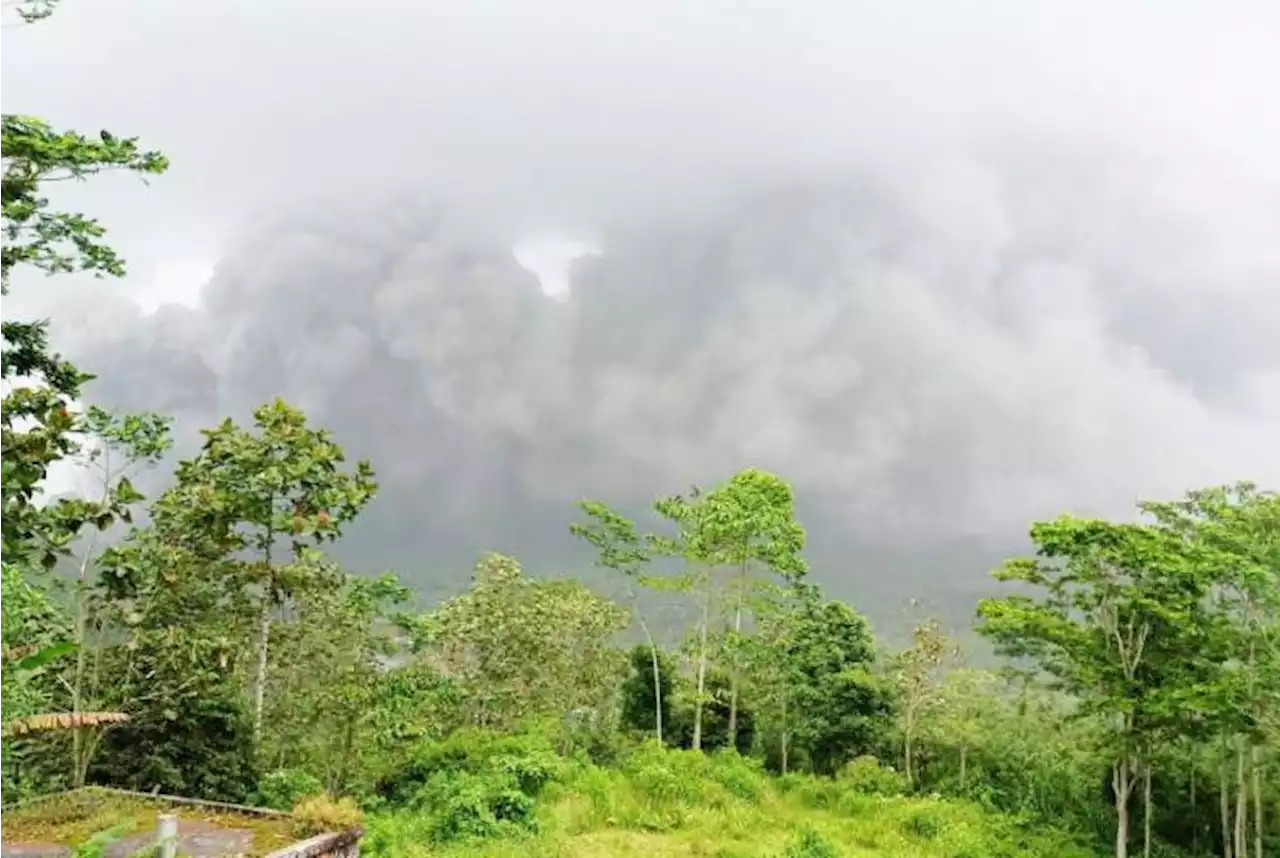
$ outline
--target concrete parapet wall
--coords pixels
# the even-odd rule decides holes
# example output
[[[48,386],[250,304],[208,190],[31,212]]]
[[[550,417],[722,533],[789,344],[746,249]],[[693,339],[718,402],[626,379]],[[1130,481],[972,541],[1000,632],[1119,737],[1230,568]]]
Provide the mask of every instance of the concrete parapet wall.
[[[359,854],[360,840],[364,834],[363,829],[358,828],[335,834],[323,834],[270,853],[266,858],[358,858]]]
[[[118,796],[154,802],[157,806],[186,807],[250,816],[289,818],[290,814],[286,812],[249,806],[95,786],[88,786],[80,789],[46,795],[4,807],[5,812],[41,804],[68,800],[80,795]],[[364,834],[363,828],[358,827],[346,831],[322,834],[287,846],[270,853],[265,858],[359,858],[360,842]],[[5,856],[45,855],[45,853],[29,851],[36,845],[5,844],[0,851]]]

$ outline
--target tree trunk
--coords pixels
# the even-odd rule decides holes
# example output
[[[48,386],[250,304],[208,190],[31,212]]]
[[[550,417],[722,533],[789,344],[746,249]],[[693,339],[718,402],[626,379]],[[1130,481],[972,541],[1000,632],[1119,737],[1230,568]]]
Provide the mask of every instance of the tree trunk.
[[[1115,808],[1117,819],[1115,846],[1115,858],[1127,858],[1128,854],[1129,830],[1129,799],[1132,786],[1130,776],[1129,761],[1127,757],[1113,763],[1113,791],[1115,795]]]
[[[268,593],[264,595],[259,621],[259,633],[257,659],[257,669],[255,678],[254,699],[253,741],[256,749],[260,744],[261,740],[268,662],[271,619],[271,599]]]
[[[692,750],[702,750],[702,728],[703,698],[705,691],[705,682],[707,667],[708,628],[710,609],[710,577],[708,572],[707,592],[704,600],[700,628],[700,636],[694,716],[694,723],[692,745]]]
[[[908,779],[909,785],[914,789],[915,783],[913,760],[913,726],[909,719],[904,725],[904,771]]]
[[[1245,754],[1245,741],[1243,735],[1236,735],[1236,803],[1234,847],[1235,855],[1239,858],[1243,858],[1247,853],[1248,790],[1246,777]]]
[[[76,663],[72,693],[72,713],[81,712],[83,701],[83,688],[87,664],[86,657],[86,621],[82,593],[77,592],[77,610],[75,640],[77,644]],[[79,773],[81,769],[80,760],[85,743],[84,728],[78,726],[72,730],[73,788],[84,787],[84,782]],[[82,583],[84,575],[84,567],[82,566]]]
[[[353,714],[348,720],[345,728],[339,761],[334,783],[330,786],[330,793],[334,795],[344,795],[346,791],[347,780],[351,757],[354,751],[356,720],[360,716]]]
[[[1190,748],[1190,784],[1189,789],[1190,815],[1193,822],[1192,837],[1192,854],[1199,854],[1199,838],[1200,830],[1197,809],[1197,773],[1195,753],[1196,747],[1193,743]]]
[[[282,599],[277,599],[272,562],[272,551],[274,543],[274,530],[269,522],[266,529],[263,558],[265,577],[263,584],[261,612],[259,619],[259,634],[256,672],[254,686],[253,741],[255,755],[260,749],[267,677],[271,620],[271,611],[274,604],[279,604],[282,608]],[[268,507],[273,510],[276,500],[274,496],[269,499]]]
[[[730,678],[730,702],[728,720],[728,737],[729,747],[737,750],[737,721],[739,686],[739,668],[737,652],[735,650]],[[744,561],[740,569],[736,598],[734,627],[735,635],[734,646],[738,644],[737,637],[741,635],[744,595],[747,577],[747,566]]]
[[[1150,858],[1152,845],[1152,790],[1151,769],[1149,764],[1144,767],[1143,774],[1144,827],[1143,838],[1143,852],[1144,858]]]
[[[75,762],[75,769],[73,773],[73,779],[82,786],[87,780],[87,771],[91,761],[108,727],[101,727],[82,728],[86,730],[84,741],[78,757]]]
[[[1252,765],[1251,777],[1254,807],[1254,846],[1255,858],[1263,858],[1263,831],[1264,827],[1263,812],[1263,807],[1260,770],[1261,766],[1261,757],[1260,748],[1253,746],[1251,759]]]
[[[88,575],[88,568],[97,544],[99,531],[95,528],[91,534],[89,543],[84,550],[79,567],[75,596],[75,642],[77,646],[76,663],[72,693],[72,712],[80,712],[83,708],[87,660],[88,606],[84,591]],[[72,741],[73,771],[73,789],[84,786],[88,763],[81,764],[90,741],[81,726],[73,729]],[[110,476],[108,471],[101,502],[104,506],[110,498]]]
[[[781,742],[781,772],[784,776],[788,773],[789,757],[789,734],[788,711],[788,695],[784,689],[782,700],[782,719]]]
[[[641,615],[640,623],[649,646],[650,651],[655,703],[655,733],[657,741],[661,744],[663,740],[663,719],[661,681],[661,667],[658,649],[647,623]]]
[[[1230,818],[1230,793],[1228,779],[1228,770],[1224,744],[1224,754],[1219,766],[1220,784],[1220,811],[1221,833],[1224,858],[1233,858],[1234,854]]]

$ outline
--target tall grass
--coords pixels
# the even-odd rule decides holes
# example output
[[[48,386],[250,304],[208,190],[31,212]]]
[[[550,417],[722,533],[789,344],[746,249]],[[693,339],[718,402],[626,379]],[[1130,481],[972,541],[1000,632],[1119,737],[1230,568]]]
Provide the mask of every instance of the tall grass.
[[[422,786],[413,797],[370,817],[364,853],[373,858],[416,858],[420,856],[520,856],[524,858],[667,858],[671,856],[704,856],[708,858],[1091,858],[1096,854],[1061,833],[966,802],[902,796],[895,774],[863,759],[834,779],[795,774],[784,779],[769,778],[755,761],[730,752],[709,755],[665,748],[651,742],[638,747],[615,766],[601,767],[580,756],[548,768],[545,746],[531,739],[522,752],[508,742],[500,755],[474,737],[476,747],[429,751],[427,766],[417,770]],[[471,780],[467,801],[450,800],[437,787],[458,785],[463,773]],[[511,772],[529,769],[537,774],[524,782]],[[512,789],[522,797],[512,813]],[[479,818],[502,824],[474,825]]]

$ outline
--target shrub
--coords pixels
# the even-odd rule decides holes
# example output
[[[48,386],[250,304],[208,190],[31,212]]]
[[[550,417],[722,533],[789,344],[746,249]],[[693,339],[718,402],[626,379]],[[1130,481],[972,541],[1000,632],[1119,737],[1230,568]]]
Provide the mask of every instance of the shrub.
[[[758,802],[766,787],[766,783],[762,763],[756,758],[742,756],[733,750],[723,750],[715,753],[711,759],[711,777],[732,795],[741,800],[753,803]]]
[[[419,747],[408,764],[379,785],[379,792],[389,803],[420,811],[428,838],[437,843],[486,838],[536,829],[536,800],[550,784],[563,776],[568,764],[555,753],[551,738],[544,733],[502,734],[480,729],[459,730],[441,742],[428,742]]]
[[[430,828],[431,821],[416,813],[372,814],[368,820],[365,837],[361,841],[360,855],[366,858],[405,858],[409,855],[417,856],[433,852],[430,846],[432,836]]]
[[[551,727],[551,731],[555,736],[555,747],[562,756],[606,766],[616,766],[635,743],[629,731],[621,730],[616,718],[608,713],[603,714],[594,710],[580,710],[569,714]]]
[[[668,748],[651,739],[634,749],[618,768],[606,769],[587,764],[578,768],[566,786],[568,800],[560,805],[561,817],[573,831],[600,825],[645,831],[664,832],[679,829],[704,810],[728,811],[731,817],[748,813],[767,787],[759,761],[740,757],[731,751],[709,756],[701,753]]]
[[[814,830],[806,828],[790,843],[783,854],[783,858],[838,858],[839,854],[834,846],[824,839]]]
[[[282,769],[267,774],[260,779],[254,798],[254,803],[261,806],[281,810],[289,810],[303,798],[324,792],[324,787],[320,780],[305,770],[297,769]]]
[[[852,818],[874,813],[884,799],[879,796],[845,790],[839,794],[835,807],[839,814],[845,817]]]
[[[902,828],[904,832],[919,839],[926,840],[933,840],[944,830],[945,825],[939,814],[931,808],[921,808],[912,812],[902,823]]]
[[[158,705],[135,712],[131,721],[104,733],[101,748],[90,770],[90,781],[131,789],[230,802],[245,802],[253,792],[258,780],[253,747],[252,726],[242,703],[231,691],[221,690],[166,711]]]
[[[520,790],[534,797],[548,783],[561,775],[565,769],[564,762],[556,753],[550,739],[542,733],[503,734],[481,729],[458,730],[442,741],[423,743],[413,754],[408,764],[378,784],[378,792],[393,805],[418,805],[422,789],[434,777],[446,772],[463,772],[477,775],[503,773],[512,777]]]
[[[531,796],[535,796],[549,783],[558,777],[563,770],[562,761],[552,753],[538,750],[533,750],[522,753],[501,753],[490,758],[489,763],[493,770],[510,778],[521,791]]]
[[[874,756],[864,755],[856,758],[841,769],[837,776],[837,780],[844,788],[863,793],[888,796],[903,795],[907,790],[907,783],[905,777],[892,768],[882,765]]]
[[[363,825],[364,815],[353,799],[347,796],[336,800],[326,794],[320,794],[304,798],[295,805],[292,810],[295,832],[298,836],[309,837],[324,833],[345,831]]]
[[[835,808],[839,805],[842,797],[848,790],[834,780],[823,776],[803,775],[796,775],[788,788],[788,792],[796,798],[803,807],[822,810]]]
[[[432,778],[424,788],[418,803],[430,811],[428,828],[431,839],[438,843],[493,837],[536,828],[533,797],[521,789],[514,775],[498,772],[483,774],[453,771],[443,772]]]
[[[743,758],[731,750],[710,757],[700,752],[667,748],[651,739],[642,744],[624,763],[622,771],[638,794],[652,805],[692,807],[701,804],[720,808],[733,798],[754,800],[763,788],[763,776],[757,762]]]
[[[644,760],[628,767],[627,774],[634,788],[643,798],[660,805],[692,805],[698,803],[702,794],[702,784],[698,778],[691,778],[681,772],[678,767],[672,766],[656,760]]]

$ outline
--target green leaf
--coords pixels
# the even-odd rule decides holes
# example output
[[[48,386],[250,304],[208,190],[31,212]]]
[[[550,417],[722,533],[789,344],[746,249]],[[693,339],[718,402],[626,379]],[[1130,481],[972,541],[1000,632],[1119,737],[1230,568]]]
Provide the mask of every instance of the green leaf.
[[[71,641],[66,641],[42,649],[15,662],[16,668],[22,671],[33,671],[56,659],[78,650],[78,644]]]

